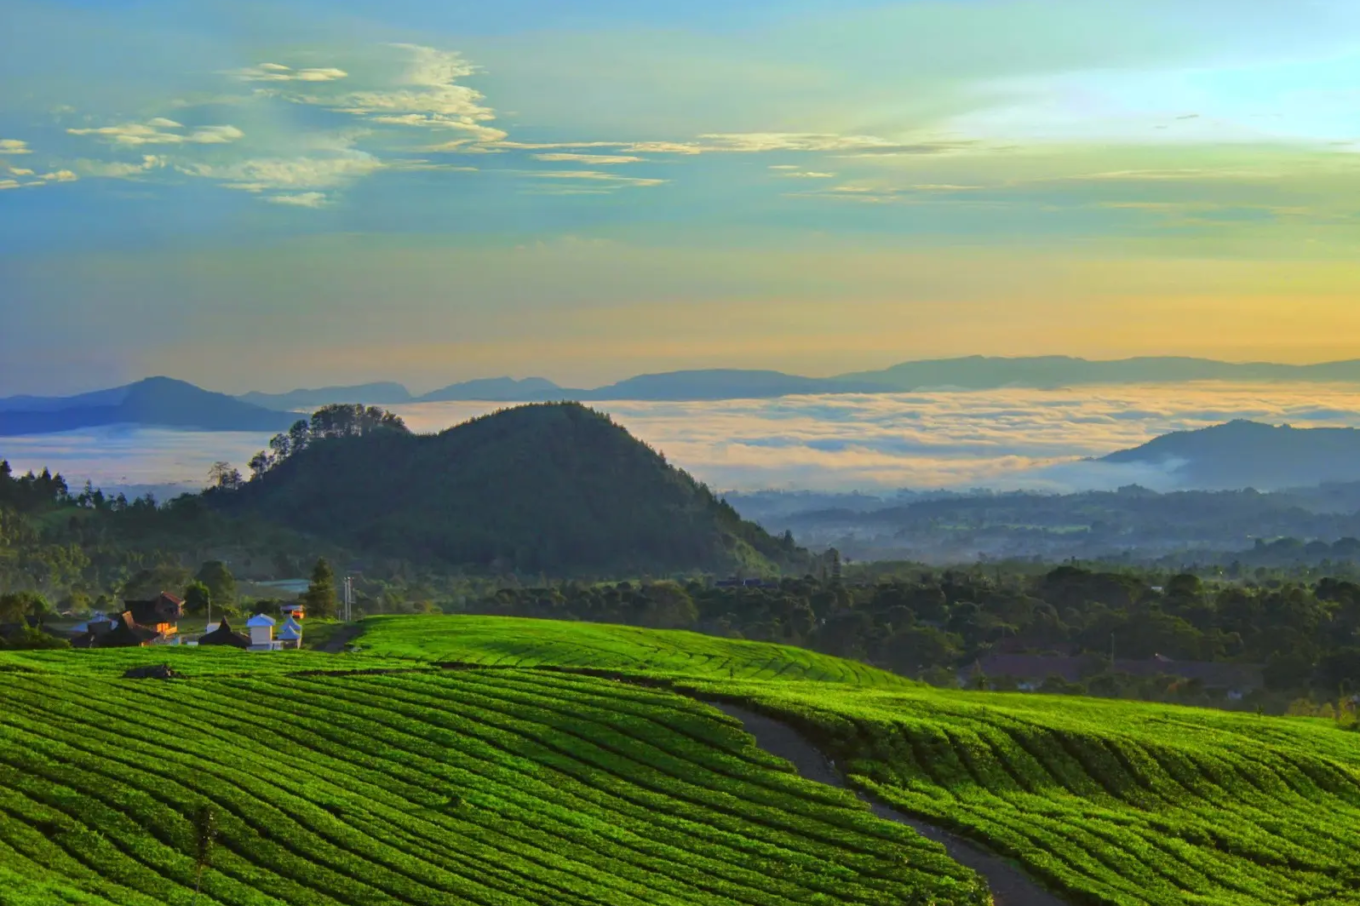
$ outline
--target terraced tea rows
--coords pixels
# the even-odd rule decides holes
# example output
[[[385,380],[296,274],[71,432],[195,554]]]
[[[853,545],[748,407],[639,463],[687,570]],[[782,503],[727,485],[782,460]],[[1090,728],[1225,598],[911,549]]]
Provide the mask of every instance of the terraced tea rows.
[[[1015,859],[1074,902],[1109,904],[1360,904],[1360,736],[1327,723],[1110,701],[1016,695],[944,693],[926,689],[892,691],[752,683],[701,685],[701,692],[735,699],[793,724],[844,764],[854,784],[900,810],[955,830]]]
[[[790,646],[713,637],[685,631],[647,629],[625,626],[516,618],[439,615],[411,617],[375,617],[364,621],[359,644],[366,655],[409,658],[423,662],[528,667],[549,665],[559,667],[617,671],[625,673],[754,680],[799,680],[877,686],[909,686],[905,679],[867,665]]]
[[[219,815],[221,837],[199,903],[252,904],[563,904],[567,906],[666,906],[670,904],[880,904],[924,900],[981,906],[988,898],[976,878],[912,832],[873,817],[848,794],[805,782],[749,744],[749,738],[717,711],[677,695],[591,678],[520,670],[224,677],[179,682],[109,680],[63,672],[0,675],[0,903],[188,904],[194,900],[194,834],[188,815],[207,804]]]
[[[52,673],[111,678],[120,677],[128,668],[164,664],[191,677],[282,674],[311,671],[334,672],[380,669],[409,669],[419,666],[404,658],[384,658],[380,656],[334,655],[308,650],[261,653],[223,647],[153,646],[145,648],[122,648],[83,650],[0,651],[0,674],[17,673]]]

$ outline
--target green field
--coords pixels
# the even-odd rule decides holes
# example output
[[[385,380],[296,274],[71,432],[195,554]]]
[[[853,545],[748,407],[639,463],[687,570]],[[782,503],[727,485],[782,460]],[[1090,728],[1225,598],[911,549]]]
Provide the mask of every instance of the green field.
[[[1073,697],[936,691],[860,665],[785,647],[623,627],[475,617],[390,617],[367,620],[355,653],[252,653],[188,649],[6,653],[0,668],[0,904],[191,904],[195,871],[190,814],[209,803],[221,817],[222,837],[198,902],[233,904],[814,904],[987,904],[981,880],[909,829],[875,817],[849,793],[802,780],[703,699],[738,702],[798,727],[846,769],[853,784],[905,812],[956,832],[1010,858],[1073,904],[1360,904],[1360,735],[1325,722]],[[185,681],[120,680],[128,665],[170,662]],[[652,680],[646,686],[571,671],[597,671]]]
[[[182,682],[109,680],[59,673],[0,676],[0,903],[189,904],[196,874],[190,814],[206,803],[218,812],[222,835],[199,902],[231,904],[596,904],[882,904],[925,894],[942,903],[983,904],[986,888],[934,846],[899,826],[877,820],[849,794],[804,781],[758,749],[720,713],[680,696],[594,678],[526,671],[432,671],[385,675],[222,677]]]
[[[701,684],[697,691],[738,700],[794,725],[844,764],[854,785],[902,811],[943,826],[1012,858],[1075,904],[1311,904],[1360,902],[1360,733],[1339,730],[1332,721],[1274,718],[1169,706],[1068,697],[906,690],[771,688],[756,684]]]
[[[891,673],[867,665],[790,646],[713,637],[681,630],[653,630],[627,626],[502,617],[437,616],[373,617],[364,621],[364,631],[358,642],[365,656],[408,658],[422,663],[467,664],[495,667],[531,667],[546,666],[613,671],[627,674],[786,681],[795,680],[877,686],[905,686],[910,682]]]

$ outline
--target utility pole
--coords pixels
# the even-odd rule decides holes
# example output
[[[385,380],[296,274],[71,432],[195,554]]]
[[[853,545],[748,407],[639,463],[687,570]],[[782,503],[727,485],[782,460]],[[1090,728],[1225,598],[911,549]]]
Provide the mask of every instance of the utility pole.
[[[349,623],[352,619],[352,605],[353,601],[352,586],[352,577],[346,576],[344,582],[344,621]]]

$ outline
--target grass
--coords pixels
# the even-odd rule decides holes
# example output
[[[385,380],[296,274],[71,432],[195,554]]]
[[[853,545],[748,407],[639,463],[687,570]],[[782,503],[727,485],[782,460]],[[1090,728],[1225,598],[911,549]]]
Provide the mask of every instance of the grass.
[[[240,675],[272,675],[314,671],[327,672],[385,669],[411,669],[419,666],[408,659],[373,656],[361,657],[349,654],[333,655],[304,649],[264,653],[243,651],[229,647],[153,646],[142,648],[18,651],[0,651],[0,676],[22,673],[52,674],[109,678],[120,677],[128,668],[165,664],[189,678]]]
[[[68,672],[0,677],[0,903],[189,904],[195,880],[193,814],[204,804],[216,811],[221,835],[198,902],[229,904],[563,904],[567,906],[666,906],[670,904],[881,904],[928,896],[936,902],[984,906],[985,888],[934,844],[874,817],[849,794],[805,782],[759,750],[723,715],[683,697],[599,679],[526,671],[433,671],[384,675],[217,677],[182,683],[96,679]]]
[[[795,725],[846,769],[852,784],[905,812],[951,829],[1014,860],[1073,904],[1109,906],[1283,906],[1360,903],[1360,736],[1329,723],[1100,699],[934,690],[861,665],[781,646],[613,626],[497,618],[432,616],[366,619],[358,653],[286,652],[263,654],[193,648],[4,653],[0,662],[0,903],[189,904],[194,865],[190,817],[204,803],[220,813],[221,847],[204,879],[204,904],[649,904],[986,904],[976,877],[908,829],[876,818],[847,793],[803,781],[700,698],[739,702]],[[120,671],[140,663],[171,663],[185,682],[119,680]],[[663,679],[662,685],[621,683],[572,669]]]
[[[680,630],[653,630],[627,626],[501,617],[431,615],[375,617],[363,621],[364,631],[356,642],[365,656],[404,658],[424,663],[456,663],[495,667],[528,667],[549,666],[611,671],[627,674],[741,680],[808,681],[878,686],[910,686],[910,681],[877,668],[791,646],[714,637]]]
[[[923,687],[899,690],[709,683],[694,690],[739,701],[796,725],[845,766],[854,785],[901,810],[956,831],[1014,859],[1075,904],[1311,904],[1360,902],[1360,734],[1339,731],[1332,722],[1287,719],[1140,703],[1014,694],[944,692]]]

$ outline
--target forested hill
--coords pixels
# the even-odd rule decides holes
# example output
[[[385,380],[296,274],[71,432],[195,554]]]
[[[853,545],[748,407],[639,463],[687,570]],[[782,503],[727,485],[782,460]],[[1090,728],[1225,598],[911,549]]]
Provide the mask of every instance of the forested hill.
[[[1239,420],[1203,429],[1167,434],[1137,448],[1114,453],[1103,459],[1111,463],[1144,463],[1168,469],[1188,485],[1208,489],[1253,487],[1259,490],[1310,486],[1325,482],[1348,482],[1360,479],[1360,430],[1349,428],[1296,428]]]
[[[208,499],[230,512],[249,513],[317,535],[368,554],[456,566],[593,576],[679,573],[701,570],[722,574],[769,572],[782,563],[802,567],[804,555],[790,539],[775,539],[734,510],[606,416],[575,403],[547,403],[510,408],[429,436],[387,429],[311,442],[270,464],[238,488],[211,492]]]

